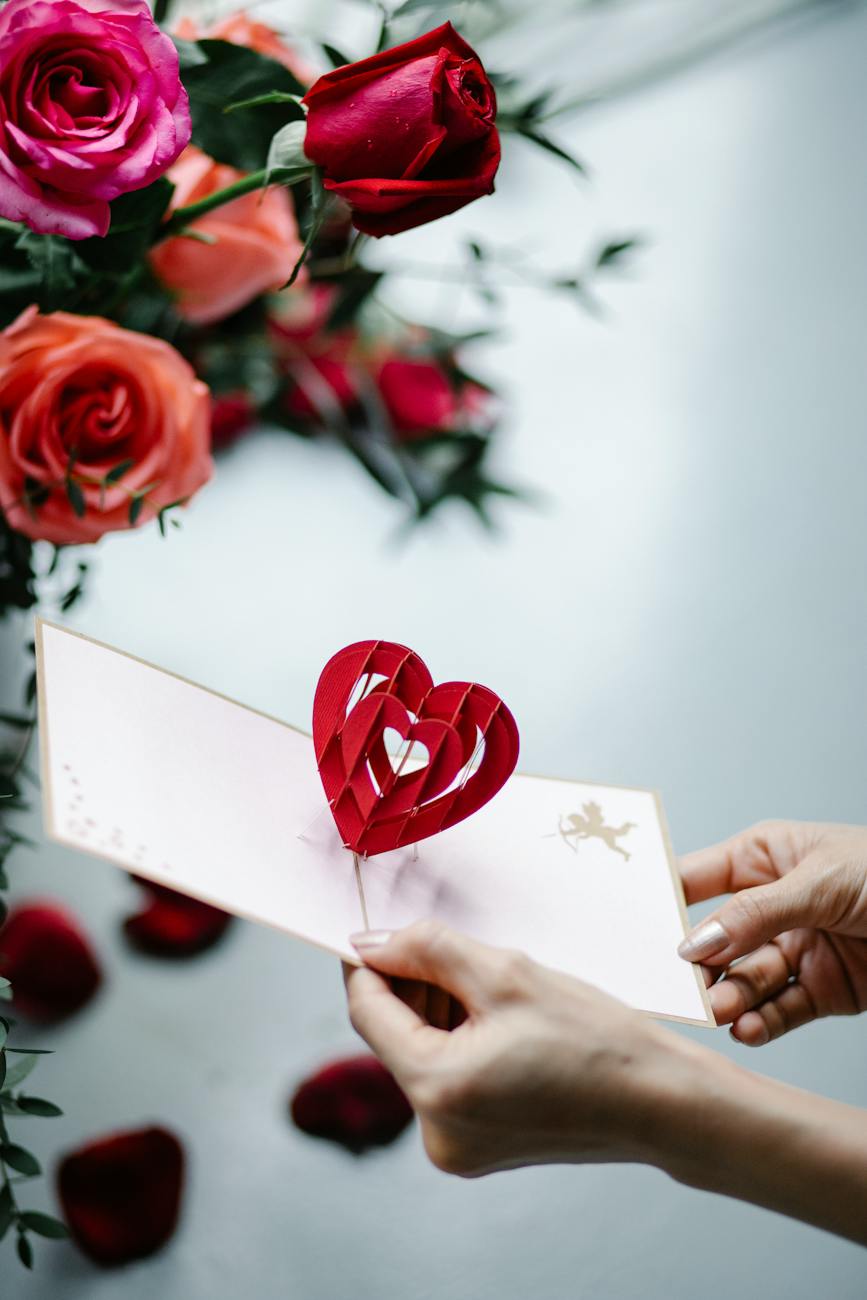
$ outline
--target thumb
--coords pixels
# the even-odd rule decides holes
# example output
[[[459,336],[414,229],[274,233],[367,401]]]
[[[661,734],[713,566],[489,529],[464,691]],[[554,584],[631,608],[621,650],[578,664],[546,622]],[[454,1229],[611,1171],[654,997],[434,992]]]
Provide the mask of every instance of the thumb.
[[[485,995],[495,976],[497,950],[462,935],[435,921],[421,921],[399,931],[364,931],[351,936],[351,940],[363,962],[382,974],[436,985],[458,999],[468,1010],[481,1007],[487,999]]]
[[[722,966],[750,953],[785,931],[802,926],[813,927],[824,924],[827,900],[823,886],[823,874],[817,861],[807,857],[792,871],[773,882],[736,892],[727,902],[694,928],[678,947],[678,954],[687,961]]]

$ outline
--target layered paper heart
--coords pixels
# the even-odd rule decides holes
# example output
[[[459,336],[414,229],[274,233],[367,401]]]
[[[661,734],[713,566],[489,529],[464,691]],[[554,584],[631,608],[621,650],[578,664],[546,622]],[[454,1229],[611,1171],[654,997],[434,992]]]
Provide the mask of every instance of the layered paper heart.
[[[518,756],[518,730],[512,714],[493,690],[466,681],[435,684],[424,662],[409,648],[395,643],[371,640],[350,644],[332,657],[322,671],[314,698],[313,733],[315,754],[327,800],[344,844],[357,853],[372,855],[418,842],[465,819],[493,798],[514,770]],[[388,732],[396,733],[398,752],[391,753],[385,739]]]

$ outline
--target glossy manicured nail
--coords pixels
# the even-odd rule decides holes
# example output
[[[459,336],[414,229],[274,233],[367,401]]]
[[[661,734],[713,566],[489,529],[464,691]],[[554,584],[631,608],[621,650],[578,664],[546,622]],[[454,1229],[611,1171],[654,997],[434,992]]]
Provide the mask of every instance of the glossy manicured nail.
[[[386,930],[369,930],[354,933],[349,936],[350,942],[359,952],[363,953],[383,946],[388,943],[394,931]]]
[[[729,944],[729,937],[725,929],[719,921],[713,920],[700,925],[688,936],[681,943],[678,948],[678,954],[686,960],[692,962],[703,961],[724,949]]]

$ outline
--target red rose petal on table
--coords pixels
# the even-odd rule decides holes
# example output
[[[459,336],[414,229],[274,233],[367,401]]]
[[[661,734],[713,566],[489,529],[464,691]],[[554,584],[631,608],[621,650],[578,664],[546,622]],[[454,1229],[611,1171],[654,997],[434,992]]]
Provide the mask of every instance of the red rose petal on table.
[[[331,1062],[300,1084],[291,1101],[291,1115],[296,1126],[307,1134],[336,1142],[354,1154],[360,1154],[372,1147],[388,1145],[404,1131],[413,1118],[413,1111],[405,1095],[393,1077],[374,1056],[363,1055]]]
[[[126,936],[135,947],[150,954],[173,957],[187,957],[205,951],[220,939],[233,919],[231,915],[220,909],[143,878],[134,876],[130,877],[149,894],[150,898],[142,911],[127,918],[123,923]]]
[[[176,1229],[184,1175],[184,1151],[175,1135],[157,1126],[116,1134],[87,1144],[63,1158],[58,1168],[58,1189],[64,1216],[74,1242],[93,1260],[104,1265],[117,1265],[152,1254],[167,1242]]]
[[[0,973],[12,982],[16,1009],[31,1019],[47,1022],[59,1019],[76,1011],[90,999],[101,982],[101,972],[90,944],[74,915],[56,903],[39,901],[20,905],[12,909],[0,932]]]

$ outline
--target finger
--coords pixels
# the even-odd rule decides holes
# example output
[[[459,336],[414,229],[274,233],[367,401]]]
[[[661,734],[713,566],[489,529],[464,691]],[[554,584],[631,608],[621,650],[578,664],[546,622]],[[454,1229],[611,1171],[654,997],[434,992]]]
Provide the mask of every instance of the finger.
[[[779,874],[774,868],[768,841],[779,835],[778,823],[763,823],[709,847],[683,856],[680,860],[680,868],[687,904],[699,902],[774,879]]]
[[[738,963],[725,974],[724,978],[710,989],[709,997],[717,1024],[728,1024],[781,991],[789,982],[794,972],[780,946],[772,942]]]
[[[716,967],[727,966],[783,933],[801,926],[816,927],[825,923],[829,907],[835,904],[825,885],[821,859],[812,854],[786,875],[768,884],[742,889],[691,931],[678,948],[679,954],[686,960]]]
[[[413,1067],[428,1035],[437,1033],[425,1024],[416,1013],[396,996],[382,976],[365,967],[347,969],[345,979],[350,1016],[354,1028],[398,1079]]]
[[[781,1036],[818,1018],[819,1013],[809,992],[801,983],[794,982],[787,985],[783,991],[760,1006],[739,1017],[730,1030],[732,1037],[748,1046],[761,1046]]]
[[[461,935],[435,921],[423,921],[399,931],[363,932],[350,937],[366,964],[385,974],[423,981],[438,986],[454,996],[469,1009],[484,1005],[500,971],[498,950]]]

